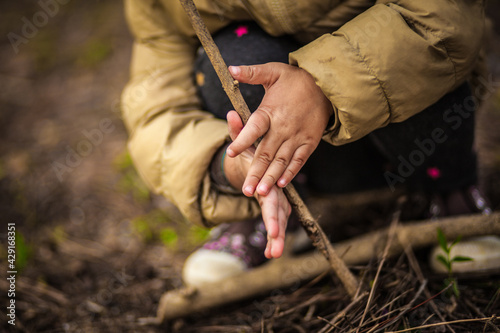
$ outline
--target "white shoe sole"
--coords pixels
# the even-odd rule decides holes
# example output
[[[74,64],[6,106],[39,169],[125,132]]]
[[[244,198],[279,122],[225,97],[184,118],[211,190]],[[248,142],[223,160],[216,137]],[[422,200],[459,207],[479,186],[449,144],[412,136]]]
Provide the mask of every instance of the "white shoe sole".
[[[472,258],[472,261],[458,262],[452,263],[452,272],[457,273],[476,272],[488,270],[499,269],[500,267],[500,237],[496,236],[483,236],[460,241],[450,250],[450,258],[457,256],[463,256]],[[446,256],[443,250],[438,246],[431,251],[430,262],[431,268],[435,271],[441,273],[447,273],[447,268],[436,259],[439,254]]]
[[[191,254],[185,261],[182,274],[184,283],[189,286],[198,287],[208,283],[219,281],[239,274],[247,270],[247,267],[243,260],[228,253],[213,250],[199,249]]]

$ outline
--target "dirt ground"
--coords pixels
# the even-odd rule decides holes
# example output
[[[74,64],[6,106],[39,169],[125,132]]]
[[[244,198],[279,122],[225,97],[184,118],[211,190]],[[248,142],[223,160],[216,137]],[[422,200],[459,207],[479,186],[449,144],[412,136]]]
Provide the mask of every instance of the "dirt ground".
[[[7,227],[14,226],[16,231],[15,296],[8,296],[9,280],[0,279],[2,310],[0,329],[7,332],[261,332],[317,332],[350,302],[336,281],[327,277],[293,290],[284,290],[281,297],[265,296],[169,322],[161,326],[141,325],[141,318],[155,316],[159,299],[163,292],[182,287],[180,272],[185,257],[206,238],[208,231],[188,224],[168,201],[149,192],[135,171],[126,150],[126,133],[119,114],[119,96],[127,80],[132,40],[125,23],[122,1],[60,1],[57,7],[48,8],[35,1],[0,2],[0,126],[0,213],[1,225],[0,272],[9,272]],[[422,324],[493,316],[500,313],[500,272],[460,278],[461,298],[439,296],[435,300],[405,314],[390,326],[393,330]],[[487,77],[487,97],[478,116],[477,146],[480,158],[481,180],[495,208],[500,208],[500,29],[495,25],[495,34],[490,38],[488,60],[493,76]],[[412,301],[421,302],[442,290],[442,276],[431,273],[426,264],[425,253],[416,252],[421,268],[429,282],[423,294],[417,294],[422,282],[413,260],[405,255],[392,259],[381,272],[381,282],[370,320],[389,316],[386,304],[397,310]],[[498,324],[482,322],[433,327],[426,331],[494,332]],[[500,4],[492,0],[487,11],[493,22],[500,22]],[[377,271],[375,262],[353,270],[371,279]],[[6,307],[15,298],[15,326],[9,325]],[[351,307],[351,324],[359,322],[364,304]],[[349,331],[349,320],[344,320],[340,331]]]

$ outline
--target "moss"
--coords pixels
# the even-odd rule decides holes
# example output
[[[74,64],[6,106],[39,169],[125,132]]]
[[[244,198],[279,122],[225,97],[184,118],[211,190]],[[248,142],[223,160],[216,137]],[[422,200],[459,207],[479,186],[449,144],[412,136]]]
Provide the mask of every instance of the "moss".
[[[131,224],[132,232],[138,236],[144,243],[161,243],[171,251],[190,251],[205,242],[209,235],[209,229],[203,228],[185,223],[185,221],[179,221],[172,218],[168,212],[158,209],[154,209],[148,213],[137,217],[133,219]]]
[[[26,266],[28,262],[31,257],[32,251],[31,246],[25,241],[24,237],[20,231],[17,231],[16,234],[16,268],[18,271],[22,271]]]
[[[67,239],[67,235],[65,231],[63,226],[57,226],[53,229],[52,233],[52,237],[53,241],[57,244],[59,244],[66,240]]]
[[[189,239],[191,244],[195,246],[200,244],[207,240],[208,237],[210,232],[210,229],[198,227],[199,226],[194,226],[194,225],[190,227],[189,232]]]
[[[177,246],[178,238],[179,238],[176,230],[170,227],[166,227],[168,228],[163,228],[160,232],[159,237],[163,244],[168,247],[171,248],[176,248]]]
[[[143,241],[148,242],[152,240],[153,238],[153,233],[152,228],[149,221],[148,221],[147,217],[137,217],[139,218],[135,218],[132,222],[132,225],[135,233],[139,234]]]
[[[25,239],[25,238],[19,229],[17,229],[15,235],[15,266],[9,270],[14,270],[18,272],[18,273],[22,272],[32,258],[33,250],[32,246]],[[10,263],[11,257],[9,259],[7,249],[3,247],[0,251],[0,258],[5,261]]]
[[[84,45],[75,63],[80,67],[95,67],[104,61],[111,54],[112,50],[111,44],[109,40],[99,39],[91,39]]]
[[[113,162],[114,169],[120,174],[120,178],[117,184],[117,191],[124,193],[131,193],[134,199],[139,202],[144,202],[149,201],[150,197],[150,192],[149,190],[137,173],[133,165],[133,163],[128,151],[124,151],[123,153],[117,156]]]

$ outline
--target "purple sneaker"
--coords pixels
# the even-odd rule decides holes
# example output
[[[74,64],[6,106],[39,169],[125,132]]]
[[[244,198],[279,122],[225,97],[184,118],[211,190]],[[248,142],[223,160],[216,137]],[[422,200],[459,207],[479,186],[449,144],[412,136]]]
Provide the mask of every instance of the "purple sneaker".
[[[454,191],[445,195],[434,195],[430,201],[429,210],[429,218],[433,219],[434,218],[449,216],[461,215],[479,213],[486,215],[491,214],[492,210],[485,196],[481,192],[477,186],[471,186],[461,190]]]
[[[195,251],[187,258],[183,268],[183,279],[186,285],[193,286],[199,286],[207,283],[219,281],[241,273],[247,270],[260,265],[267,261],[264,255],[264,251],[267,243],[267,235],[264,223],[261,217],[255,219],[221,225],[211,230],[211,239],[204,244],[201,248]]]

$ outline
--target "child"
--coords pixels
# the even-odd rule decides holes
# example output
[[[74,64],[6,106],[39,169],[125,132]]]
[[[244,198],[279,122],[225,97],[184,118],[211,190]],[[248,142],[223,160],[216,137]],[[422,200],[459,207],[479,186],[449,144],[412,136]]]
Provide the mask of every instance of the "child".
[[[253,267],[282,253],[290,207],[282,190],[300,171],[307,176],[307,187],[317,192],[344,193],[384,186],[394,187],[403,184],[411,189],[424,191],[433,198],[429,214],[439,216],[490,210],[476,188],[476,158],[472,150],[475,102],[467,81],[476,64],[484,28],[483,3],[462,0],[383,1],[290,1],[251,3],[247,1],[198,1],[197,6],[223,54],[235,79],[254,86],[240,85],[251,110],[256,110],[244,128],[225,97],[203,51],[196,53],[199,43],[178,1],[127,0],[127,17],[135,37],[130,82],[123,94],[123,116],[130,134],[129,149],[139,172],[151,188],[171,200],[190,221],[207,226],[232,223],[216,230],[220,233],[191,256],[185,264],[184,277],[187,284],[198,284],[223,278]],[[251,145],[259,136],[264,138],[255,152]]]

